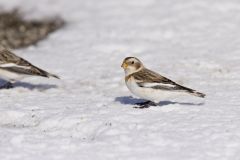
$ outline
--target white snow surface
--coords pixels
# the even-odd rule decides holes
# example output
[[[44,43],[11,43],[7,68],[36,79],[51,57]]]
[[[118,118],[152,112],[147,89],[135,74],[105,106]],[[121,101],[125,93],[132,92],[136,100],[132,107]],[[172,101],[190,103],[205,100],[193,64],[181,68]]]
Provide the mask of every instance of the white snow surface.
[[[17,55],[21,56],[36,65],[60,76],[61,80],[41,78],[37,77],[29,78],[17,83],[15,88],[0,91],[0,160],[7,160],[127,160],[240,160],[240,31],[240,1],[236,0],[87,0],[43,0],[39,1],[29,0],[0,0],[1,9],[7,10],[19,7],[27,19],[39,19],[50,16],[59,15],[67,21],[67,25],[36,45],[27,48],[14,51]],[[177,97],[161,102],[159,106],[145,109],[136,109],[134,103],[144,101],[130,94],[124,82],[124,72],[120,66],[125,56],[135,56],[142,60],[145,66],[162,74],[186,86],[191,87],[207,94],[205,99],[196,98],[191,96]]]

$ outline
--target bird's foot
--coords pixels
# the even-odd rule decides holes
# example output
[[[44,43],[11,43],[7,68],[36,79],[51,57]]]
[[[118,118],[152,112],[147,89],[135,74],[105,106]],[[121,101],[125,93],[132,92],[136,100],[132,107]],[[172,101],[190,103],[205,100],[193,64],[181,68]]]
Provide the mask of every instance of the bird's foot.
[[[137,107],[133,107],[136,108],[140,109],[149,108],[151,106],[157,106],[157,104],[151,101],[145,101],[147,102],[137,103],[135,104],[139,106]]]
[[[8,89],[13,88],[13,84],[11,82],[7,82],[7,83],[1,86],[0,85],[0,89]]]

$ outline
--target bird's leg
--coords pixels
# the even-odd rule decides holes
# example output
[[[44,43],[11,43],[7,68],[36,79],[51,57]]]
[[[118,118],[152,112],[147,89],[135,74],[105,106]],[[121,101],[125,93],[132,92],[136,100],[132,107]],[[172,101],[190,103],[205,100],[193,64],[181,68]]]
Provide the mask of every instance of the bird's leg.
[[[136,103],[136,105],[140,106],[138,107],[133,107],[136,108],[142,109],[145,108],[149,108],[151,106],[156,106],[156,104],[154,102],[150,101],[146,101],[141,103]]]
[[[4,85],[0,86],[0,89],[8,89],[13,88],[13,84],[10,82],[5,83]]]
[[[152,102],[150,101],[146,101],[144,102],[136,103],[136,105],[142,106],[147,105]]]

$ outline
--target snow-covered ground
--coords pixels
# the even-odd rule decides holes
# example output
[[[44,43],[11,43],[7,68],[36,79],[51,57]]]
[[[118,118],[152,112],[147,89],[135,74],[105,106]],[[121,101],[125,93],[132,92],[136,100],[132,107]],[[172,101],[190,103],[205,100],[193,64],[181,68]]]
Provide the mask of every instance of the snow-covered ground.
[[[55,15],[59,15],[67,21],[67,25],[63,28],[52,34],[45,40],[34,46],[19,50],[14,50],[15,53],[25,58],[37,66],[59,75],[61,80],[38,78],[30,78],[16,84],[17,88],[0,91],[0,160],[16,159],[27,160],[52,160],[57,159],[64,160],[68,159],[75,160],[207,160],[240,160],[240,154],[240,28],[240,1],[236,0],[91,0],[72,1],[68,0],[43,0],[39,1],[29,0],[0,0],[1,8],[8,9],[19,7],[24,15],[28,18],[39,18]],[[126,56],[136,56],[142,60],[146,66],[180,83],[204,92],[208,97],[204,100],[193,97],[179,97],[162,102],[161,106],[144,109],[133,109],[133,103],[142,101],[133,96],[125,86],[123,69],[119,67]]]

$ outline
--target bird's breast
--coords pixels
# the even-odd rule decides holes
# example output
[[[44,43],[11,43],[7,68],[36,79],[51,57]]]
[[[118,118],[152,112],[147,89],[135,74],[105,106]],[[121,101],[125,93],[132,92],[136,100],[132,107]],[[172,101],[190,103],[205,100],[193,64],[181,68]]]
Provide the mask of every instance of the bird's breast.
[[[148,96],[152,94],[151,91],[152,93],[151,89],[148,89],[138,86],[138,84],[137,84],[135,79],[133,79],[135,78],[131,76],[126,82],[126,84],[129,90],[135,95],[141,98],[148,99]]]

